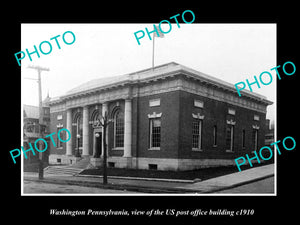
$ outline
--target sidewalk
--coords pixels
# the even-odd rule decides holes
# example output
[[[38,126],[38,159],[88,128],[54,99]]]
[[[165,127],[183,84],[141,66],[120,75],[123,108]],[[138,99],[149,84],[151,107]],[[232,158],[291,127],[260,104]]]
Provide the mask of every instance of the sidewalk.
[[[242,171],[214,178],[200,182],[184,185],[180,187],[176,187],[178,188],[182,188],[186,190],[197,190],[198,192],[205,193],[210,193],[227,189],[250,183],[267,178],[268,177],[274,176],[274,164],[270,164],[270,165],[263,166]]]
[[[269,164],[271,165],[262,166],[231,174],[214,178],[200,182],[190,183],[178,180],[177,181],[167,180],[144,180],[143,178],[137,179],[113,178],[109,176],[107,185],[102,185],[102,177],[98,176],[54,176],[56,175],[49,176],[45,176],[43,180],[38,180],[37,174],[29,173],[24,173],[24,180],[39,182],[50,183],[76,185],[92,187],[97,187],[111,189],[122,190],[126,189],[127,190],[136,191],[144,193],[210,193],[238,186],[249,183],[269,177],[274,176],[274,164]]]

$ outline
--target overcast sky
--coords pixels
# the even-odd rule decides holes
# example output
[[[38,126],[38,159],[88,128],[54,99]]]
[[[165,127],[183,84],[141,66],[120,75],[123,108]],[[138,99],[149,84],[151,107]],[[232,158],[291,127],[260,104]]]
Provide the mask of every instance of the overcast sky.
[[[47,55],[40,54],[40,59],[33,53],[31,62],[27,56],[22,62],[22,104],[38,105],[38,86],[36,81],[23,78],[37,78],[37,71],[27,68],[28,65],[47,67],[51,71],[42,73],[42,92],[44,100],[49,90],[50,97],[61,96],[69,90],[87,81],[94,79],[125,74],[152,67],[152,43],[146,35],[140,41],[142,45],[138,45],[133,33],[146,28],[152,31],[153,24],[21,24],[21,50],[28,48],[29,52],[34,51],[33,45],[39,46],[42,41],[48,41],[52,42],[52,52]],[[162,38],[155,38],[155,66],[173,61],[183,65],[234,84],[247,79],[254,81],[253,75],[259,76],[262,71],[270,71],[273,75],[273,82],[267,86],[261,85],[260,89],[253,85],[253,91],[265,96],[274,103],[273,105],[268,107],[267,118],[273,120],[275,108],[275,90],[276,86],[275,72],[269,70],[276,66],[276,24],[186,24],[182,22],[179,29],[176,24],[172,24],[172,30]],[[62,34],[67,31],[72,31],[76,37],[76,41],[71,45],[66,45],[59,36],[58,40],[61,48],[59,50],[54,40],[50,41],[52,37]],[[43,50],[47,51],[47,44],[43,44]],[[70,35],[66,35],[66,39],[72,39]],[[167,31],[168,27],[163,26],[163,30]]]

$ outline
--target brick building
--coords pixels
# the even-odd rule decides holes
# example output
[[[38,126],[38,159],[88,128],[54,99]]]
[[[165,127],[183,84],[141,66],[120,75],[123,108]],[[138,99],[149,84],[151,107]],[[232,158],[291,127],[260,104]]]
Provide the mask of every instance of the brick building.
[[[168,170],[187,170],[205,167],[225,165],[234,165],[234,158],[258,149],[264,145],[266,112],[268,105],[273,104],[263,96],[244,90],[240,98],[233,85],[176,63],[172,62],[160,66],[115,77],[98,79],[87,82],[69,91],[64,95],[50,101],[51,133],[56,132],[63,127],[68,129],[72,133],[71,140],[66,143],[61,143],[57,138],[57,146],[50,145],[50,151],[49,162],[53,164],[64,164],[75,163],[83,157],[89,157],[92,165],[99,166],[103,155],[103,139],[107,138],[108,148],[108,167]],[[102,128],[97,121],[106,111],[113,120],[108,129],[107,137],[102,136]]]

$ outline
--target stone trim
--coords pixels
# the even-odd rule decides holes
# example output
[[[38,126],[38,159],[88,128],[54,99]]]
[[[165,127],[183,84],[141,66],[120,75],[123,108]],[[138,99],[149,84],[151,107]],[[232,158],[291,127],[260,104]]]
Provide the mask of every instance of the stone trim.
[[[194,114],[193,112],[192,115],[193,118],[203,120],[204,119],[204,115],[200,115],[200,113]]]
[[[155,112],[151,113],[153,114],[148,114],[148,118],[150,119],[151,118],[160,118],[162,115],[162,113],[158,113],[158,114]]]
[[[168,170],[175,171],[182,170],[182,171],[186,170],[190,170],[210,167],[225,166],[235,165],[234,159],[187,159],[165,158],[140,158],[132,157],[128,158],[122,157],[118,157],[114,156],[107,159],[107,162],[113,162],[116,168],[128,168],[145,169],[149,170],[149,164],[156,164],[158,170]],[[98,165],[93,166],[100,166],[101,159],[97,159]],[[96,163],[94,159],[92,164]]]
[[[98,92],[94,92],[81,96],[70,98],[62,99],[60,103],[56,104],[54,101],[51,105],[50,110],[51,113],[67,110],[65,109],[69,108],[73,108],[82,107],[85,105],[101,104],[102,102],[109,101],[113,101],[119,99],[125,99],[131,97],[135,97],[139,96],[141,97],[148,96],[170,92],[179,90],[188,92],[189,93],[219,101],[229,103],[229,104],[252,110],[259,112],[266,113],[266,108],[265,103],[258,103],[257,100],[251,100],[247,97],[241,98],[233,93],[224,92],[216,87],[211,87],[206,84],[198,82],[200,81],[194,82],[180,78],[176,79],[170,80],[165,80],[159,83],[159,85],[155,82],[149,83],[145,86],[138,88],[134,85],[132,88],[128,87],[118,87],[118,89],[113,89],[102,91],[103,93]]]
[[[235,125],[236,123],[236,121],[230,120],[226,120],[226,123],[230,125]]]
[[[59,123],[55,126],[58,128],[62,128],[63,126],[63,124],[61,123]]]

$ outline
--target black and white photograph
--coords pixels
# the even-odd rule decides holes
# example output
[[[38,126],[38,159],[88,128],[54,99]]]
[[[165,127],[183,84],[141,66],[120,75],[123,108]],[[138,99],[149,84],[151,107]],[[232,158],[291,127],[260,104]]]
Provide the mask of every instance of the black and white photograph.
[[[297,7],[287,2],[270,5],[247,3],[205,4],[199,2],[193,6],[145,2],[118,4],[111,8],[100,3],[74,2],[66,7],[64,3],[45,6],[41,2],[30,10],[20,5],[8,9],[5,26],[10,28],[3,35],[5,77],[2,82],[3,142],[4,161],[2,193],[7,196],[4,214],[7,218],[23,218],[24,223],[105,224],[129,223],[146,224],[161,224],[164,220],[170,224],[271,223],[285,217],[291,220],[297,215],[298,207],[291,204],[296,197],[298,189],[296,175],[298,170],[297,135],[297,101],[296,14],[292,12]]]
[[[22,49],[29,49],[21,61],[23,121],[23,147],[26,151],[23,156],[23,194],[196,194],[275,194],[275,160],[272,156],[274,136],[276,103],[276,80],[272,81],[268,74],[259,76],[264,70],[274,74],[270,69],[276,66],[276,24],[186,24],[182,22],[178,27],[176,23],[167,23],[156,27],[152,24],[22,24]],[[134,33],[140,29],[149,34],[137,43]],[[248,87],[239,94],[234,84],[242,81]],[[272,152],[264,151],[259,156],[259,149],[264,146],[272,146]],[[36,53],[32,44],[43,41],[37,48]],[[167,35],[161,32],[171,30]],[[234,161],[241,156],[241,161]]]

